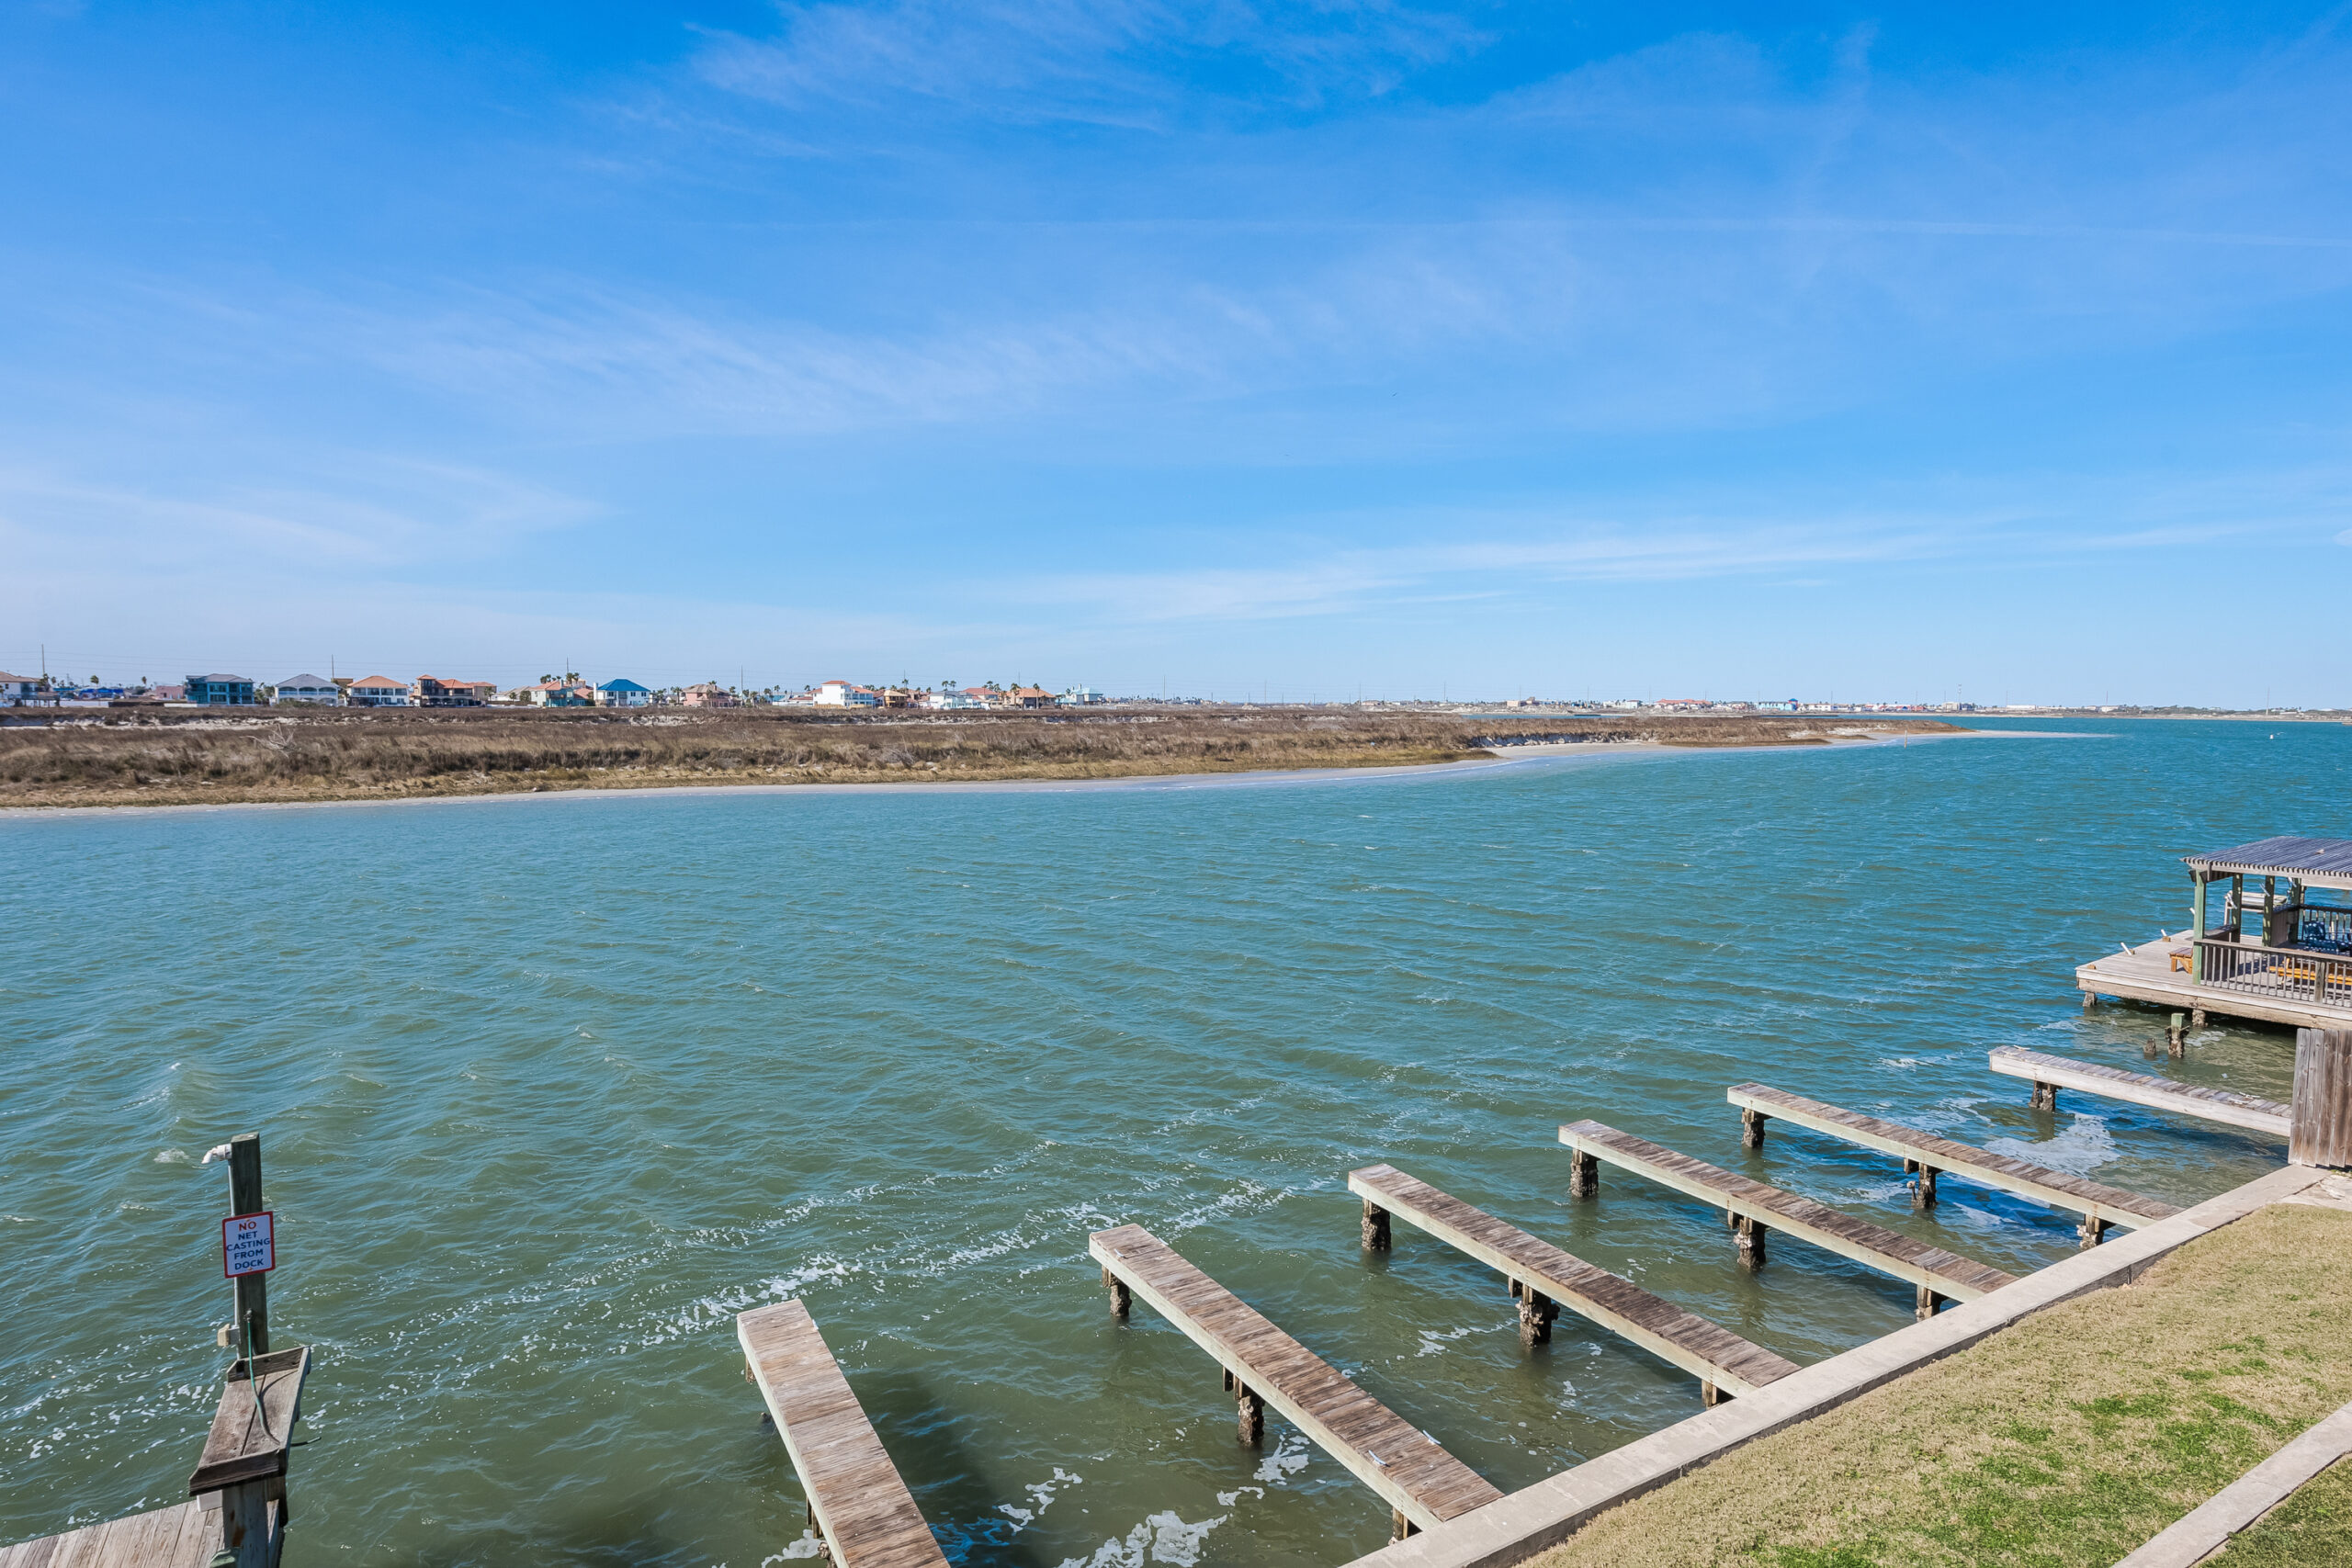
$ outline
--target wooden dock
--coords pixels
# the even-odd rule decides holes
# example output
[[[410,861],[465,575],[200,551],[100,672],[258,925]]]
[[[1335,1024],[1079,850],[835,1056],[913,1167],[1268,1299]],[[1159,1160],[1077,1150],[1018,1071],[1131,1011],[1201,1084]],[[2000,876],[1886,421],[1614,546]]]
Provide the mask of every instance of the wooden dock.
[[[2296,984],[2293,955],[2278,955],[2277,961],[2285,966],[2275,985],[2259,985],[2259,965],[2248,971],[2258,978],[2227,985],[2199,983],[2194,975],[2194,934],[2186,932],[2134,946],[2120,945],[2116,952],[2076,967],[2076,982],[2086,1001],[2102,994],[2179,1010],[2221,1014],[2300,1027],[2352,1030],[2352,992],[2331,982],[2327,1003],[2297,991],[2314,989],[2308,980]]]
[[[55,1536],[0,1548],[0,1568],[207,1568],[222,1541],[217,1498],[199,1498],[168,1507],[143,1512]]]
[[[239,1568],[275,1568],[282,1554],[286,1524],[290,1516],[286,1489],[289,1449],[312,1354],[305,1346],[235,1361],[227,1376],[198,1463],[188,1480],[190,1501],[0,1549],[0,1568],[207,1568],[225,1551]]]
[[[1754,1269],[1763,1263],[1764,1232],[1775,1229],[1916,1285],[1919,1314],[1928,1316],[1944,1301],[1971,1301],[2014,1281],[2013,1276],[1945,1249],[1912,1239],[1787,1191],[1747,1179],[1589,1120],[1562,1126],[1559,1139],[1575,1152],[1581,1168],[1572,1175],[1571,1191],[1591,1192],[1596,1172],[1582,1162],[1603,1160],[1721,1208],[1734,1223],[1744,1265]]]
[[[1698,1378],[1710,1405],[1720,1393],[1743,1394],[1798,1370],[1795,1364],[1696,1314],[1684,1311],[1613,1273],[1585,1261],[1384,1163],[1349,1173],[1348,1189],[1389,1215],[1400,1218],[1507,1276],[1522,1303],[1522,1322],[1540,1316],[1547,1298]]]
[[[2084,1239],[2091,1242],[2109,1224],[2137,1227],[2172,1217],[2182,1211],[2175,1205],[1952,1141],[1930,1133],[1822,1103],[1758,1084],[1749,1082],[1726,1090],[1727,1101],[1761,1119],[1779,1119],[1903,1159],[1907,1170],[1916,1171],[1917,1207],[1933,1205],[1938,1174],[1947,1174],[2084,1215]],[[1750,1122],[1758,1128],[1755,1141],[1761,1144],[1760,1122]]]
[[[840,1568],[944,1568],[946,1559],[804,1304],[795,1300],[738,1314],[738,1336],[749,1366],[807,1494],[811,1524]]]
[[[1383,1498],[1414,1529],[1427,1529],[1497,1501],[1502,1494],[1419,1429],[1404,1420],[1139,1225],[1128,1225],[1092,1234],[1089,1252],[1114,1281],[1114,1311],[1124,1290],[1143,1299],[1222,1364],[1244,1410],[1245,1429],[1253,1401],[1270,1404]]]
[[[2056,1089],[2065,1088],[2156,1110],[2218,1122],[2284,1139],[2290,1135],[2290,1107],[2233,1091],[2188,1086],[2104,1066],[2076,1062],[2014,1047],[2002,1047],[1991,1051],[1988,1063],[1993,1072],[2034,1082],[2038,1105],[2054,1109]]]

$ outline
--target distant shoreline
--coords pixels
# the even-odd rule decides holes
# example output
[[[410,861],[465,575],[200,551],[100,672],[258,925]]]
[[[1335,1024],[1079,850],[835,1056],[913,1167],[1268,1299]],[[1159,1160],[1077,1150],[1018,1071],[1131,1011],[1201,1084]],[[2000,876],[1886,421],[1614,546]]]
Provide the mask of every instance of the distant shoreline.
[[[1078,793],[1168,791],[1388,781],[1501,773],[1532,764],[1739,753],[1838,750],[1901,746],[1911,741],[2004,735],[2040,739],[2045,733],[1965,729],[1946,726],[1932,730],[1748,744],[1697,746],[1653,741],[1547,742],[1482,750],[1476,755],[1429,762],[1253,768],[1090,776],[943,779],[911,776],[894,781],[675,784],[611,784],[565,788],[514,788],[381,795],[325,795],[313,799],[225,799],[207,801],[60,803],[0,807],[0,819],[60,819],[97,815],[465,805],[490,802],[573,802],[611,797],[675,797],[712,795],[929,797],[941,795]]]

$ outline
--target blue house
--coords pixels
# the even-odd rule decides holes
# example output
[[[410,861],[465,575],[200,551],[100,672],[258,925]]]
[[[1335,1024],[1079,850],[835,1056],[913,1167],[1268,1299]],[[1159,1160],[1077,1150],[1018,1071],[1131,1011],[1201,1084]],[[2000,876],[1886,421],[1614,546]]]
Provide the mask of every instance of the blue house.
[[[624,707],[647,705],[653,695],[650,689],[629,680],[617,679],[595,687],[598,705]]]
[[[188,675],[185,680],[185,701],[201,705],[255,705],[255,682],[251,678],[229,674]]]

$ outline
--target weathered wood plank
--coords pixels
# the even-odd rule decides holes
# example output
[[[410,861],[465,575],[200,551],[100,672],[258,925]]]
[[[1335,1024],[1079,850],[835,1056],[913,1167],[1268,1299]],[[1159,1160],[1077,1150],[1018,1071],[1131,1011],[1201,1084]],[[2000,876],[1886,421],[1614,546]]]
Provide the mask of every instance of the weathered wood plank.
[[[1747,1224],[1780,1231],[1917,1285],[1937,1296],[1960,1301],[1973,1300],[2014,1281],[2014,1277],[1989,1266],[1898,1234],[1786,1191],[1679,1154],[1590,1120],[1562,1126],[1559,1140],[1568,1146],[1702,1200],[1735,1215]]]
[[[1411,1426],[1139,1225],[1126,1225],[1091,1235],[1090,1255],[1219,1361],[1226,1371],[1277,1410],[1419,1528],[1426,1529],[1498,1500],[1501,1494],[1420,1429]]]
[[[1819,1102],[1754,1082],[1731,1087],[1725,1093],[1729,1103],[1929,1167],[1936,1170],[2109,1223],[2135,1227],[2162,1220],[2182,1212],[2175,1205],[1956,1142],[1925,1131]]]
[[[799,1476],[819,1531],[827,1540],[838,1568],[944,1568],[945,1557],[804,1304],[795,1300],[738,1314],[738,1336],[753,1376]]]
[[[2169,1112],[2182,1114],[2284,1138],[2290,1134],[2290,1111],[2289,1106],[2233,1091],[2193,1087],[2099,1065],[2072,1061],[2015,1047],[2001,1047],[1989,1053],[1989,1066],[1995,1073],[2077,1090]]]
[[[246,1482],[287,1474],[292,1427],[299,1417],[300,1395],[311,1363],[309,1347],[297,1347],[232,1364],[199,1461],[188,1483],[192,1496]]]
[[[1711,1322],[1384,1163],[1349,1173],[1350,1190],[1502,1273],[1522,1288],[1531,1288],[1724,1392],[1743,1394],[1798,1370],[1795,1364]]]
[[[196,1499],[162,1509],[146,1511],[54,1536],[0,1548],[0,1568],[206,1568],[218,1544],[217,1527],[209,1524],[203,1500]]]

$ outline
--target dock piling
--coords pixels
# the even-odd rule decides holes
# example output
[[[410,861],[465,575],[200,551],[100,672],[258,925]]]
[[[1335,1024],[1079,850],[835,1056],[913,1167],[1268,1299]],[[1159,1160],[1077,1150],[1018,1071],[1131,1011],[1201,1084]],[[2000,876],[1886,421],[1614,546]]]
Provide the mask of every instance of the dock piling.
[[[1576,1150],[1571,1156],[1569,1175],[1569,1193],[1572,1198],[1589,1198],[1597,1196],[1599,1162],[1597,1156]]]
[[[2297,1031],[2297,1054],[2290,1120],[2290,1163],[2341,1168],[2352,1166],[2352,1031],[2303,1029]]]
[[[1760,1149],[1765,1145],[1767,1115],[1752,1107],[1742,1109],[1742,1134],[1741,1140],[1743,1147],[1753,1150]]]
[[[1937,1168],[1920,1161],[1905,1159],[1905,1171],[1915,1174],[1911,1188],[1912,1207],[1922,1211],[1933,1208],[1938,1201],[1937,1179],[1939,1173]]]
[[[1362,1246],[1366,1251],[1384,1252],[1390,1250],[1392,1246],[1391,1221],[1389,1212],[1367,1198],[1363,1204]]]
[[[2057,1108],[2057,1084],[2038,1080],[2033,1080],[2030,1105],[2032,1110],[2055,1111]]]
[[[2109,1224],[2106,1218],[2095,1214],[2086,1215],[2078,1231],[2078,1249],[2086,1250],[2096,1247],[2102,1241]]]
[[[1735,1235],[1740,1266],[1749,1272],[1760,1270],[1766,1264],[1768,1227],[1755,1220],[1753,1216],[1743,1214],[1737,1218]]]
[[[2170,1058],[2177,1059],[2185,1059],[2186,1018],[2182,1012],[2170,1013],[2167,1033],[2167,1052]]]
[[[1232,1377],[1228,1371],[1227,1377],[1236,1395],[1238,1440],[1245,1446],[1262,1447],[1264,1427],[1264,1402],[1261,1395]]]
[[[1110,1310],[1114,1317],[1122,1321],[1127,1320],[1131,1311],[1131,1291],[1126,1283],[1106,1268],[1102,1271],[1102,1280],[1110,1292]]]
[[[256,1272],[233,1279],[235,1315],[230,1344],[234,1347],[241,1334],[246,1357],[266,1354],[269,1348],[266,1273]],[[260,1144],[257,1134],[238,1134],[230,1139],[228,1162],[231,1183],[231,1213],[232,1217],[262,1213],[266,1209],[263,1190]]]
[[[1950,1300],[1923,1283],[1917,1287],[1915,1316],[1923,1321],[1931,1317]]]
[[[1519,1288],[1519,1331],[1522,1345],[1530,1348],[1550,1342],[1553,1325],[1561,1312],[1559,1303],[1530,1285]]]

